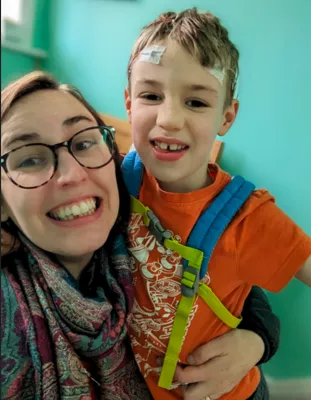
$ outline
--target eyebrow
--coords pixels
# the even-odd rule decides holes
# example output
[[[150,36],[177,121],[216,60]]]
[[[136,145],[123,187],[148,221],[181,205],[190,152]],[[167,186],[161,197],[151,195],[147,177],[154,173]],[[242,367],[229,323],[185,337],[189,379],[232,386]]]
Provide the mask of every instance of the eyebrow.
[[[209,92],[215,95],[216,96],[218,95],[218,91],[210,86],[198,84],[188,84],[184,86],[187,90],[196,91],[204,91]],[[139,84],[145,84],[151,86],[162,86],[161,82],[155,81],[157,80],[147,79],[143,79],[136,82]]]
[[[37,133],[33,132],[29,133],[26,133],[15,135],[10,136],[6,141],[4,138],[3,148],[7,148],[10,147],[17,142],[24,142],[22,143],[29,142],[37,141],[41,139],[42,139],[41,135]],[[64,126],[72,126],[81,121],[86,121],[93,122],[92,119],[83,115],[78,115],[65,119],[62,124]]]
[[[136,82],[139,84],[145,84],[151,86],[161,86],[163,85],[159,82],[155,80],[149,79],[141,79]]]
[[[5,148],[5,149],[10,147],[17,142],[29,142],[37,140],[38,140],[42,137],[37,133],[33,132],[34,133],[25,133],[17,135],[11,136],[6,140],[4,138],[3,148]]]
[[[65,126],[71,126],[81,121],[87,121],[92,122],[94,121],[90,118],[86,116],[82,115],[79,115],[75,116],[65,119],[62,125]]]
[[[216,95],[218,95],[218,91],[217,90],[212,88],[212,87],[199,84],[191,84],[186,86],[189,90],[196,91],[205,91],[210,92]]]

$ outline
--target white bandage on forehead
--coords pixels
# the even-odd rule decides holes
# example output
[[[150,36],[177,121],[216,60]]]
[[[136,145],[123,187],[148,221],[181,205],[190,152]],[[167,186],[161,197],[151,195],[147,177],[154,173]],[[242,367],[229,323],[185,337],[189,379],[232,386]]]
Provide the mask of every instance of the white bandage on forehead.
[[[213,76],[219,81],[222,86],[224,81],[225,76],[225,72],[226,72],[225,68],[219,67],[220,66],[215,66],[212,68],[208,68],[208,72]]]
[[[147,62],[155,64],[159,64],[162,56],[166,49],[166,46],[153,45],[145,48],[141,51],[139,58],[140,61]]]
[[[167,47],[166,46],[154,45],[150,45],[152,46],[148,46],[142,50],[139,56],[139,60],[145,62],[149,62],[155,64],[159,64],[164,53]],[[208,72],[213,76],[219,81],[221,85],[223,85],[225,77],[226,71],[226,69],[219,66],[215,66],[212,68],[208,68]]]

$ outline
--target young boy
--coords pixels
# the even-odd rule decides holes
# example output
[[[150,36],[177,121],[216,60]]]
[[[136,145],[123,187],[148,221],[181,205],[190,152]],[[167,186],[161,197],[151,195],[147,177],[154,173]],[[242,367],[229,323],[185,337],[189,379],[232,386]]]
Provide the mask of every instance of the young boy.
[[[134,145],[145,167],[143,179],[138,198],[144,205],[149,207],[159,219],[163,227],[172,233],[175,240],[185,244],[193,227],[203,211],[207,209],[215,198],[231,180],[230,176],[216,165],[209,164],[209,155],[216,135],[224,136],[235,121],[239,105],[234,96],[238,71],[239,52],[229,39],[228,32],[211,13],[198,13],[195,8],[178,14],[167,13],[143,29],[135,45],[130,59],[128,88],[125,93],[127,110],[132,129]],[[275,205],[273,197],[265,190],[255,190],[228,226],[216,245],[203,280],[233,315],[238,317],[252,285],[257,285],[273,292],[280,291],[294,276],[311,286],[311,239]],[[131,251],[135,259],[133,274],[137,293],[130,334],[133,348],[138,364],[155,399],[181,399],[180,389],[166,390],[158,386],[160,368],[156,363],[157,356],[163,356],[167,349],[177,308],[181,298],[181,279],[183,272],[182,258],[157,240],[144,224],[142,215],[133,212],[129,231]],[[217,317],[200,296],[196,296],[189,319],[179,357],[181,363],[186,363],[187,357],[195,348],[231,329]],[[259,381],[259,372],[255,367],[233,390],[220,399],[246,400],[254,393]]]

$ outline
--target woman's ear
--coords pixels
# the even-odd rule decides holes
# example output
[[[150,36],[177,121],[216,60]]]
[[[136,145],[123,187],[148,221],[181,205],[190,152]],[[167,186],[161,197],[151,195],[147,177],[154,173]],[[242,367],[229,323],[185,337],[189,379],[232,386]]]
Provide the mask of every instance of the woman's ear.
[[[128,117],[128,120],[130,124],[131,122],[131,100],[129,90],[127,87],[124,92],[125,104],[126,109]]]

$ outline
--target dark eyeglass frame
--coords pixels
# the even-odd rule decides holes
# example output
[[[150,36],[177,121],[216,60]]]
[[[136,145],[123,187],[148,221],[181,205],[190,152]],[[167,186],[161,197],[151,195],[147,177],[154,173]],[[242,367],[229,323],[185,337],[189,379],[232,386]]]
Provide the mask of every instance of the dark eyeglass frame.
[[[115,128],[111,126],[99,125],[101,126],[94,126],[81,130],[73,135],[70,139],[53,145],[49,145],[44,143],[31,143],[23,145],[11,150],[5,154],[1,156],[0,160],[1,166],[4,170],[11,182],[17,186],[24,189],[32,189],[41,187],[48,183],[53,177],[58,167],[58,155],[56,152],[59,148],[63,147],[67,148],[70,155],[83,167],[89,169],[98,169],[102,168],[107,165],[112,161],[114,157],[115,141]],[[38,145],[46,147],[51,150],[54,156],[54,169],[53,173],[49,179],[45,182],[39,185],[35,186],[27,187],[20,185],[13,180],[8,170],[7,165],[7,160],[10,154],[22,148],[27,147],[34,146],[38,146]],[[110,136],[112,146],[111,153],[111,157],[108,161],[103,164],[99,166],[93,167],[89,167],[82,164],[75,156],[71,148],[71,144],[76,136],[84,132],[95,129],[99,129],[103,135],[102,129],[103,130],[107,131]]]

